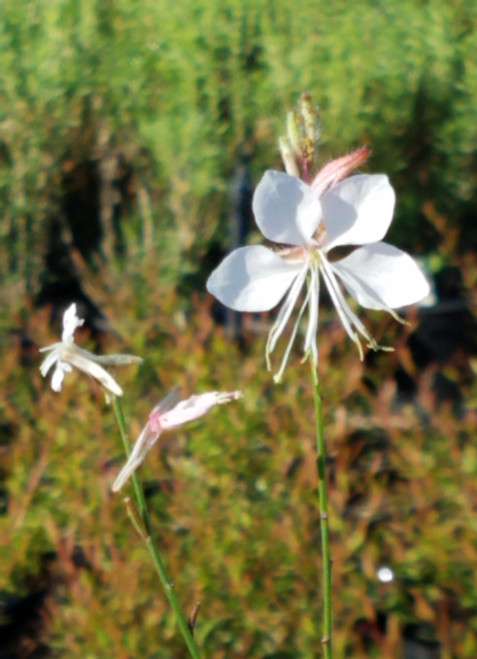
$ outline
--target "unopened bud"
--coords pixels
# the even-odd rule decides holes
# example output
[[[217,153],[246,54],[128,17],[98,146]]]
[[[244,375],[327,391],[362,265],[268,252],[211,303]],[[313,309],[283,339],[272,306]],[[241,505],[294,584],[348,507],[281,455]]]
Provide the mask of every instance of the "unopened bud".
[[[313,105],[311,95],[306,93],[301,95],[297,108],[288,112],[286,120],[286,135],[280,139],[279,145],[285,168],[287,173],[301,178],[307,182],[311,180],[318,140],[320,134],[318,109]]]
[[[301,148],[302,148],[301,138],[301,134],[299,118],[296,111],[292,110],[287,113],[286,125],[287,131],[287,138],[292,150],[296,156],[300,157],[302,154]]]
[[[303,127],[303,131],[305,139],[311,142],[315,147],[320,135],[319,115],[317,107],[313,105],[311,94],[307,93],[303,93],[300,99],[300,111]]]
[[[287,174],[297,177],[299,178],[300,174],[296,159],[296,156],[291,147],[288,139],[282,136],[279,140],[279,147],[283,163]]]
[[[134,527],[140,536],[144,541],[148,541],[148,534],[146,531],[145,526],[135,506],[129,497],[125,497],[123,501],[125,505],[128,516],[132,522]]]

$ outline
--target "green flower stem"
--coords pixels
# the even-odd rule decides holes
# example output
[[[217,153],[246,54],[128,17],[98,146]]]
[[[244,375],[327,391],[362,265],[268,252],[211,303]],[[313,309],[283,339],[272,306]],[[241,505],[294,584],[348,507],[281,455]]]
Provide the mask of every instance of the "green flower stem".
[[[316,422],[317,468],[318,474],[318,485],[320,516],[321,540],[323,571],[323,628],[322,645],[325,659],[332,659],[332,614],[331,591],[331,565],[329,520],[328,513],[328,502],[326,478],[325,445],[322,401],[319,381],[315,365],[311,362]]]
[[[143,489],[136,473],[137,472],[133,472],[132,479],[140,515],[146,532],[144,539],[165,592],[172,608],[176,616],[181,632],[190,654],[193,659],[201,659],[201,654],[182,611],[177,597],[173,587],[166,574],[165,568],[152,533],[151,522],[146,503]],[[131,450],[126,432],[123,412],[118,398],[115,397],[113,403],[114,410],[118,424],[126,455],[129,457]]]

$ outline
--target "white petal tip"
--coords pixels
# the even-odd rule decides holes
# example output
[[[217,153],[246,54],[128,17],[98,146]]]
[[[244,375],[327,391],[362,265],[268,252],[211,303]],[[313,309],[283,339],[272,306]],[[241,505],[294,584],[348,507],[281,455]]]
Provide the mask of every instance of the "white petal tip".
[[[115,383],[117,385],[114,387],[108,387],[109,393],[110,395],[119,397],[123,395],[123,391],[121,387]]]
[[[120,490],[125,484],[129,479],[137,468],[141,464],[142,460],[131,463],[127,463],[120,472],[112,486],[111,490],[115,493],[120,491]]]
[[[236,400],[240,399],[244,397],[244,394],[240,391],[234,391],[227,394],[226,394],[229,398],[227,399],[232,400]]]
[[[123,469],[118,475],[114,483],[113,484],[111,489],[113,493],[116,493],[120,491],[120,490],[130,477],[131,473],[130,471],[126,472],[125,473],[125,469]]]

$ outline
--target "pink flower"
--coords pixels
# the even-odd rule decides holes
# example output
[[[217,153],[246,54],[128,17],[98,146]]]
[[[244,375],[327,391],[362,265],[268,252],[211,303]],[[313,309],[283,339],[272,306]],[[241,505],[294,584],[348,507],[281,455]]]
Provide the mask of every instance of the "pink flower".
[[[179,401],[180,393],[180,388],[176,388],[171,392],[153,409],[145,426],[139,436],[128,460],[115,481],[112,488],[114,492],[119,491],[131,475],[142,462],[160,436],[163,431],[175,429],[187,423],[195,420],[207,414],[215,405],[224,404],[242,397],[242,393],[238,391],[226,392],[210,392],[192,396],[188,399]]]

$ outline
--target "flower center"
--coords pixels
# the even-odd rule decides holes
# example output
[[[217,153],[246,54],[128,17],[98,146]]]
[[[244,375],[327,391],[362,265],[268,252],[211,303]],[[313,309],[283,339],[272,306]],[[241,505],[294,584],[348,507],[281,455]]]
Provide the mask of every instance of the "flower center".
[[[321,221],[316,230],[313,238],[316,243],[317,247],[321,247],[325,244],[326,238],[326,228],[323,221]]]
[[[278,251],[278,255],[282,258],[289,263],[302,263],[308,260],[309,256],[311,250],[308,247],[295,246],[291,247],[287,247],[283,248]]]

